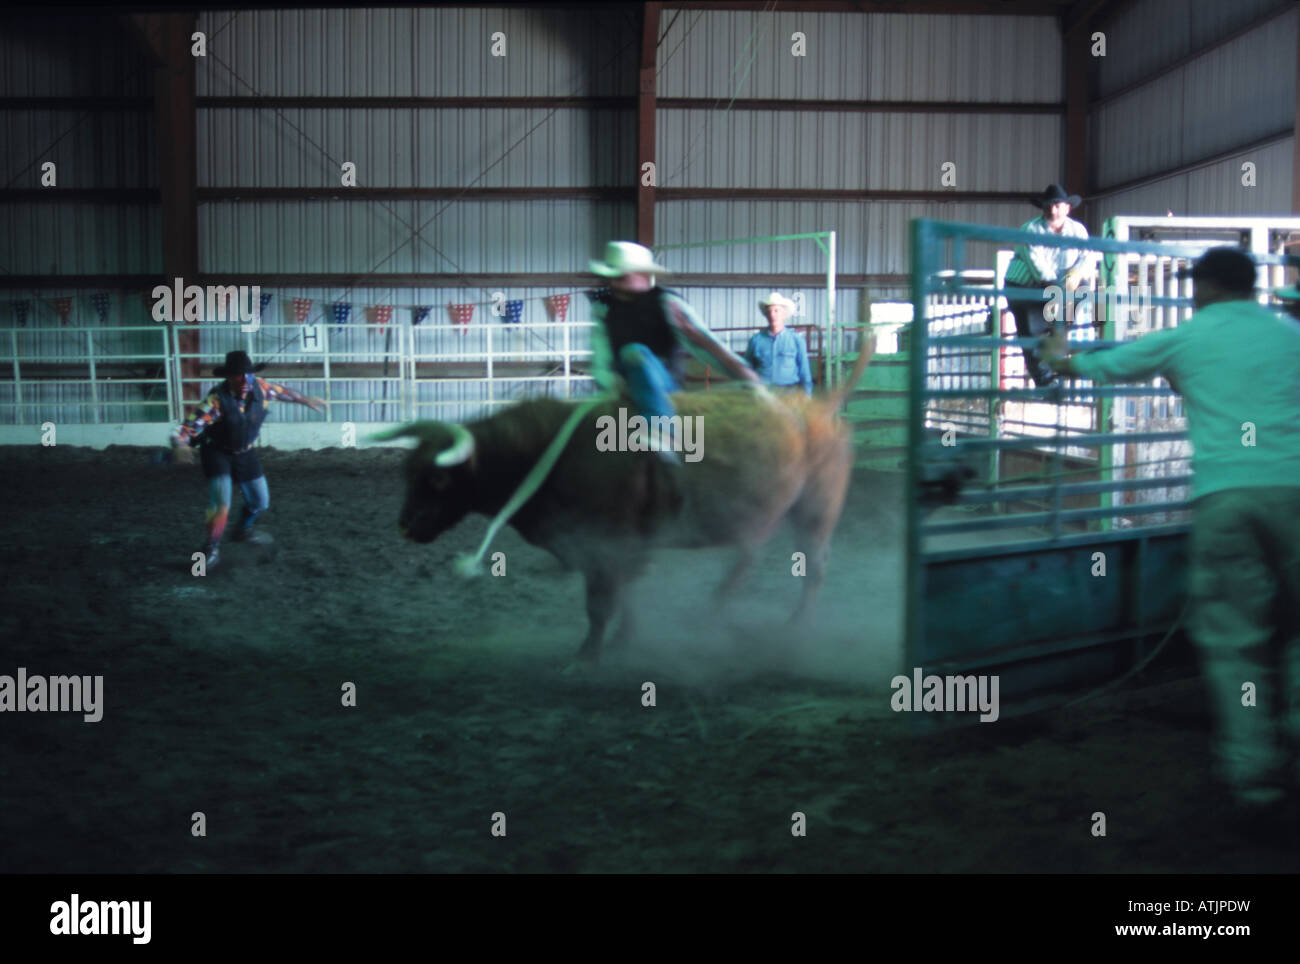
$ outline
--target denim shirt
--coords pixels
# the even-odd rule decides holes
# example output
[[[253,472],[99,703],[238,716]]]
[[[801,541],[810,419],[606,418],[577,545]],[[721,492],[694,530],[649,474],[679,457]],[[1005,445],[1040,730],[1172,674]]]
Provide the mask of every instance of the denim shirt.
[[[787,327],[774,337],[766,329],[752,335],[745,352],[745,359],[764,381],[775,386],[785,386],[801,384],[807,394],[812,395],[813,384],[805,337],[800,333]]]

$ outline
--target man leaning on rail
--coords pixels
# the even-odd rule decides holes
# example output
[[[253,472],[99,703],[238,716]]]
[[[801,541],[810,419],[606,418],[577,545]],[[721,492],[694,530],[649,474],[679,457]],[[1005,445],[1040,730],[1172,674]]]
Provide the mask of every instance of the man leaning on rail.
[[[1061,331],[1043,340],[1044,361],[1059,373],[1099,381],[1142,380],[1159,373],[1183,396],[1193,451],[1194,491],[1189,582],[1189,632],[1199,651],[1212,703],[1216,730],[1213,744],[1216,769],[1242,815],[1258,830],[1275,829],[1295,803],[1300,784],[1300,761],[1293,755],[1300,747],[1300,323],[1253,301],[1257,267],[1241,249],[1216,246],[1179,275],[1193,278],[1195,314],[1176,328],[1156,331],[1115,348],[1072,355]]]

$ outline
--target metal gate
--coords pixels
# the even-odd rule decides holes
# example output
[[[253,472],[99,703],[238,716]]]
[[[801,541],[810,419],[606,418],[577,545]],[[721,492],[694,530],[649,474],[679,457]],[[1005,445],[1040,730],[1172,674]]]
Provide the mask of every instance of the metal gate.
[[[1189,524],[1187,438],[1181,404],[1163,380],[1103,386],[1078,379],[1047,389],[1034,387],[1011,364],[1031,341],[1004,335],[1004,296],[1041,297],[1039,290],[1007,288],[967,270],[967,252],[995,258],[997,247],[1029,243],[1103,252],[1101,275],[1091,281],[1093,316],[1078,312],[1068,337],[1106,347],[1159,327],[1173,326],[1191,313],[1190,289],[1170,280],[1172,272],[1224,238],[1182,238],[1178,244],[1093,237],[1087,241],[926,219],[912,224],[912,301],[907,524],[906,667],[931,676],[998,675],[1004,716],[1048,705],[1064,687],[1115,677],[1176,623],[1181,609]],[[972,476],[953,503],[936,509],[926,496],[938,478],[954,478],[958,469]],[[1256,258],[1278,267],[1284,257],[1266,248]]]

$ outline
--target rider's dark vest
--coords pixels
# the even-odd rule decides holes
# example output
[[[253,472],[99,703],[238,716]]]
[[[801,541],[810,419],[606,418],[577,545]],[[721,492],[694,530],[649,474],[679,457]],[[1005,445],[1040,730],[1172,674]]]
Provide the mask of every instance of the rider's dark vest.
[[[210,429],[211,444],[227,452],[241,452],[253,444],[257,437],[266,413],[266,401],[260,385],[255,378],[249,392],[246,409],[241,411],[238,399],[224,381],[218,390],[222,416]]]
[[[662,299],[664,289],[655,288],[649,291],[636,293],[627,298],[611,295],[608,299],[604,323],[616,366],[619,353],[624,346],[636,343],[644,344],[663,362],[675,379],[682,382],[686,354],[676,336],[674,327],[666,316],[668,309]]]

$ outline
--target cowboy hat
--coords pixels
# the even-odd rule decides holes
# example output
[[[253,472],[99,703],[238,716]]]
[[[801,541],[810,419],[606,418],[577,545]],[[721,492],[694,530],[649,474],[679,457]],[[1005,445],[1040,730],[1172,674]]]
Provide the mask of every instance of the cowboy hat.
[[[1286,287],[1274,289],[1273,294],[1279,298],[1285,300],[1300,300],[1300,284]]]
[[[1081,196],[1072,194],[1067,195],[1064,188],[1058,184],[1049,184],[1041,195],[1029,198],[1029,202],[1036,207],[1041,208],[1059,202],[1068,203],[1072,208],[1078,206],[1081,202]]]
[[[213,374],[220,377],[252,373],[262,370],[266,365],[254,366],[248,354],[241,350],[235,350],[227,353],[224,364],[213,369]]]
[[[592,260],[589,266],[591,272],[604,277],[620,277],[631,273],[664,274],[670,269],[655,263],[653,254],[647,247],[631,242],[608,242],[606,249],[604,262]]]
[[[759,306],[761,311],[772,305],[780,305],[785,307],[792,314],[797,306],[792,300],[786,298],[779,293],[774,291],[769,294],[766,298],[759,301]]]
[[[1175,276],[1181,279],[1188,278],[1198,281],[1209,281],[1235,292],[1249,292],[1255,288],[1258,267],[1252,257],[1242,249],[1230,246],[1215,246],[1207,250],[1190,266],[1179,270]]]

